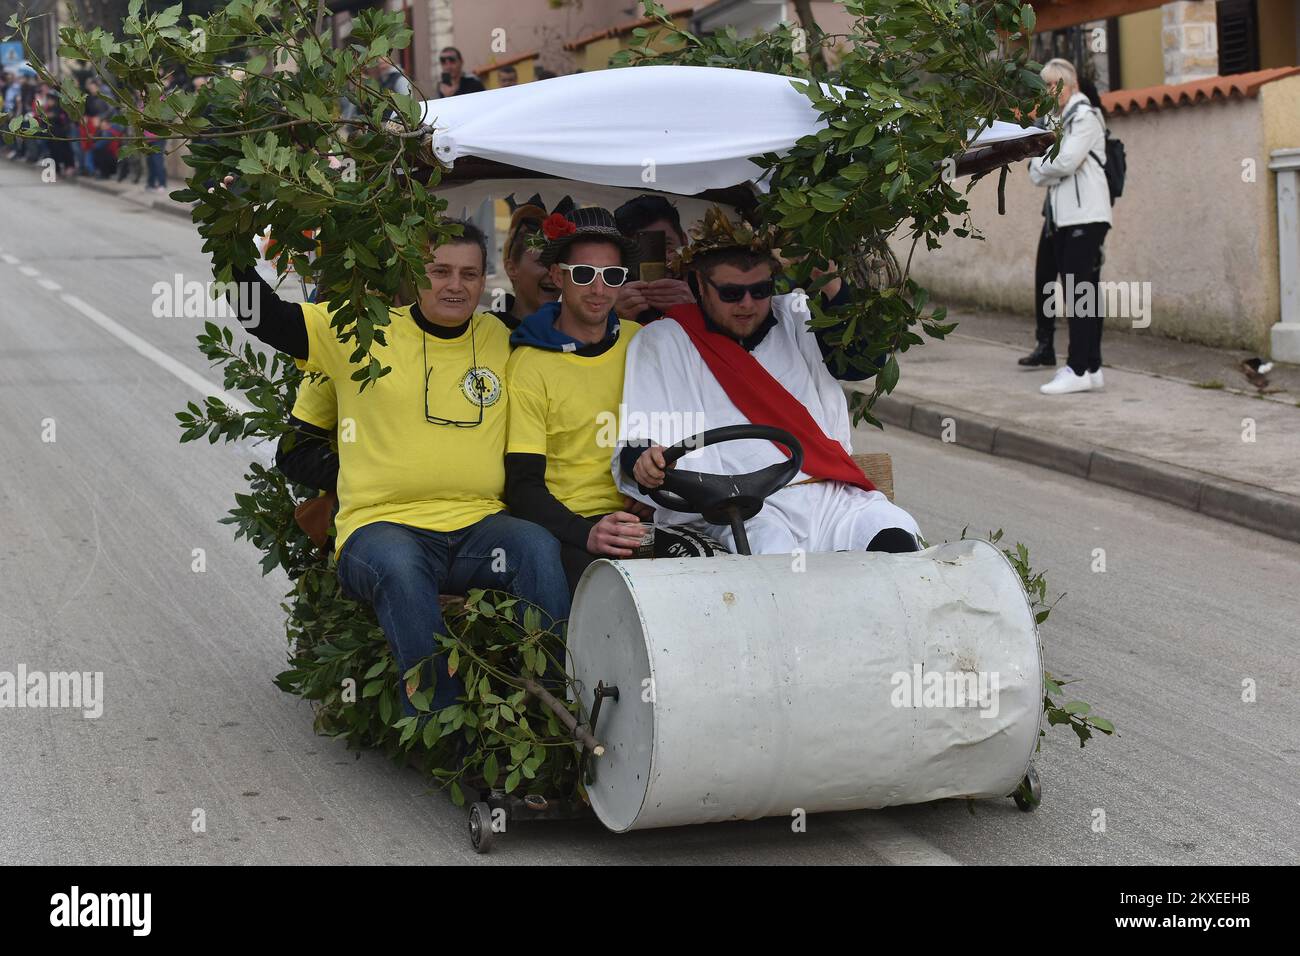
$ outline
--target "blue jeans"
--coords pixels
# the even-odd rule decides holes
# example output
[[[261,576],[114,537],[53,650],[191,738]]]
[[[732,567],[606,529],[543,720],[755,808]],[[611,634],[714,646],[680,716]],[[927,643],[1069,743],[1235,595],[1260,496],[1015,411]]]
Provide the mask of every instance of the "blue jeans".
[[[166,187],[167,181],[165,166],[165,158],[159,150],[147,154],[146,159],[148,175],[148,186]]]
[[[474,587],[502,590],[537,605],[543,611],[543,627],[568,618],[569,594],[560,559],[560,543],[542,527],[501,512],[487,517],[466,528],[451,532],[433,532],[391,522],[376,522],[357,529],[348,538],[338,560],[339,581],[350,597],[372,603],[401,673],[441,649],[433,634],[446,633],[438,598],[439,593],[462,594]],[[459,673],[448,679],[446,654],[439,652],[433,661],[436,686],[431,705],[434,711],[450,705],[465,691]],[[417,714],[406,695],[404,681],[401,692],[405,714]],[[420,686],[428,687],[427,674]]]

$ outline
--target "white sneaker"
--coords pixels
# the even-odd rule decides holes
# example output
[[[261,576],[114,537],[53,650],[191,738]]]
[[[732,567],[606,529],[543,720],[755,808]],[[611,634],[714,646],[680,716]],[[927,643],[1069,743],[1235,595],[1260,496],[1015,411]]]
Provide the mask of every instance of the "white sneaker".
[[[1066,365],[1058,370],[1052,380],[1040,387],[1040,393],[1048,395],[1055,395],[1086,391],[1093,388],[1090,374],[1077,375]]]
[[[1100,389],[1104,388],[1104,380],[1102,371],[1099,369],[1095,372],[1090,372],[1089,375],[1091,389]]]

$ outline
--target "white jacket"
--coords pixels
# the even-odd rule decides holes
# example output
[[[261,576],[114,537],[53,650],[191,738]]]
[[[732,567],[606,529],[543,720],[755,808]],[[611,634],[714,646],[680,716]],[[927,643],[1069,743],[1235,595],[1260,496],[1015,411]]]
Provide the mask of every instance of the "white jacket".
[[[1105,127],[1099,111],[1092,107],[1084,93],[1076,92],[1068,101],[1060,116],[1067,120],[1056,158],[1051,160],[1046,157],[1034,158],[1029,165],[1030,180],[1036,185],[1047,187],[1053,222],[1059,227],[1093,223],[1111,223],[1111,202],[1103,164],[1105,160]]]

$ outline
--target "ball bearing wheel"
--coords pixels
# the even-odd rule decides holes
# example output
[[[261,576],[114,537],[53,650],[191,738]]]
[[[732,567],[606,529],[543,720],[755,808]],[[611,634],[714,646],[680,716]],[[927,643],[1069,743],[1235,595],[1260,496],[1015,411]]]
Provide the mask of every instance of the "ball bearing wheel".
[[[491,808],[486,802],[475,802],[470,808],[468,821],[471,846],[475,852],[480,854],[487,853],[492,845],[494,835],[491,824]]]
[[[1041,802],[1041,783],[1036,769],[1031,762],[1026,775],[1012,796],[1018,808],[1024,812],[1031,812],[1036,809]]]

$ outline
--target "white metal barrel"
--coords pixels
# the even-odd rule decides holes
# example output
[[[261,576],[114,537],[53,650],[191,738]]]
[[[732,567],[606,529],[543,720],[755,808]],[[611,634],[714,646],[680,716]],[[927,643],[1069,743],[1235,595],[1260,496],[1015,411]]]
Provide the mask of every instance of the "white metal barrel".
[[[577,587],[568,633],[568,662],[585,715],[590,715],[597,682],[618,686],[618,700],[604,699],[594,734],[607,750],[592,765],[591,802],[601,822],[616,831],[813,812],[873,808],[953,797],[1005,797],[1021,782],[1036,745],[1042,709],[1042,665],[1037,630],[1020,578],[1002,553],[987,542],[967,540],[900,555],[858,552],[594,562]]]

